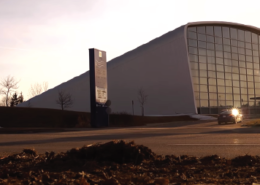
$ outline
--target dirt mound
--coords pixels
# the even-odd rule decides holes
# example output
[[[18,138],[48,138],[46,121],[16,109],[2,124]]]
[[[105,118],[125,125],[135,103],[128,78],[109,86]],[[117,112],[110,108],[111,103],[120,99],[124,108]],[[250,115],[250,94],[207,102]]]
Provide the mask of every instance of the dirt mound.
[[[260,163],[260,157],[258,156],[245,155],[243,156],[239,156],[233,159],[232,160],[232,164],[236,165],[249,166],[255,165]]]
[[[211,163],[212,164],[219,163],[223,162],[221,158],[217,155],[214,155],[210,156],[206,156],[200,159],[201,162],[205,164],[207,164]]]
[[[66,155],[67,158],[76,158],[88,160],[103,161],[107,161],[114,162],[122,164],[123,163],[130,163],[139,164],[145,159],[147,160],[154,159],[155,155],[150,149],[142,145],[136,145],[133,141],[128,143],[122,140],[120,141],[113,141],[103,144],[98,144],[85,146],[79,149],[73,149],[67,152]]]
[[[47,152],[44,154],[39,154],[33,149],[25,149],[20,153],[0,158],[0,184],[73,184],[90,185],[99,184],[104,185],[135,184],[145,185],[165,184],[163,185],[174,184],[246,184],[259,183],[260,177],[260,157],[247,155],[243,156],[239,156],[233,159],[226,159],[216,155],[201,157],[183,155],[179,156],[171,155],[161,156],[154,153],[148,148],[141,145],[137,145],[133,142],[126,142],[122,141],[112,141],[107,143],[88,145],[81,148],[75,148],[68,151],[56,154],[53,152]]]

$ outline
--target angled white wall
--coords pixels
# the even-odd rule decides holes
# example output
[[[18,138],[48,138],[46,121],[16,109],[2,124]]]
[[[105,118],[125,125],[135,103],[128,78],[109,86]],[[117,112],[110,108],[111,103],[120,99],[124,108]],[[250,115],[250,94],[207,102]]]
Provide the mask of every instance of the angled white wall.
[[[181,27],[168,33],[117,58],[108,63],[108,86],[109,98],[112,102],[112,108],[114,112],[126,111],[132,114],[132,99],[135,103],[135,113],[141,115],[141,108],[137,100],[137,92],[142,86],[148,96],[147,104],[145,106],[145,115],[171,115],[176,113],[195,113],[196,111],[195,106],[188,60],[187,50],[185,41],[184,26]]]
[[[132,100],[134,100],[134,109],[136,115],[141,115],[141,108],[138,102],[138,90],[142,87],[148,96],[147,102],[145,105],[145,115],[171,115],[177,113],[196,113],[192,84],[190,73],[186,40],[185,26],[181,26],[175,30],[167,33],[160,37],[155,39],[148,43],[143,45],[108,62],[108,97],[112,103],[111,107],[113,112],[127,112],[132,114]],[[30,106],[35,107],[61,109],[55,102],[58,97],[58,89],[71,93],[74,100],[74,105],[67,110],[82,111],[90,111],[89,77],[89,73],[87,72],[66,82],[40,95],[35,97],[30,100]],[[27,101],[18,106],[25,107],[29,106]]]

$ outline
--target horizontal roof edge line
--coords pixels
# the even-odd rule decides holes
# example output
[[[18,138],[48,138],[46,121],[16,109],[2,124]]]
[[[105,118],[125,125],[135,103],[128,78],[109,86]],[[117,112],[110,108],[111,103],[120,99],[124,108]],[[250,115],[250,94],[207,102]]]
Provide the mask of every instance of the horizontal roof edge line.
[[[186,24],[187,27],[192,26],[205,26],[210,25],[215,26],[213,25],[224,26],[231,26],[233,27],[246,29],[246,30],[255,32],[259,34],[260,34],[260,28],[254,26],[242,24],[240,23],[231,22],[217,21],[199,21],[197,22],[190,22]]]

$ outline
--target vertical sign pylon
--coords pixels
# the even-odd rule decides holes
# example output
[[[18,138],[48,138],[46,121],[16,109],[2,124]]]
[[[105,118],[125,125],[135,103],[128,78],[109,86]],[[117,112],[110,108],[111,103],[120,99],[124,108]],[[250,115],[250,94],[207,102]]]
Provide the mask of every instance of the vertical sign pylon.
[[[92,48],[94,49],[89,49],[89,54],[90,76],[90,93],[91,115],[91,126],[93,127],[97,127],[108,126],[108,116],[106,111],[106,107],[105,103],[107,102],[107,68],[106,57],[106,53],[107,52],[96,49]]]

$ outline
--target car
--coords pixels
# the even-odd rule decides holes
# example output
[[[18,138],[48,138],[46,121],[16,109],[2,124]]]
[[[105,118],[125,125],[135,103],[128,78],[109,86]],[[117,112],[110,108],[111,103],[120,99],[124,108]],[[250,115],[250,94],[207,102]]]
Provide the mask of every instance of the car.
[[[226,125],[229,121],[230,122],[237,124],[238,122],[242,122],[243,118],[242,115],[238,109],[229,109],[231,110],[226,110],[222,112],[218,115],[218,124],[225,123]]]

